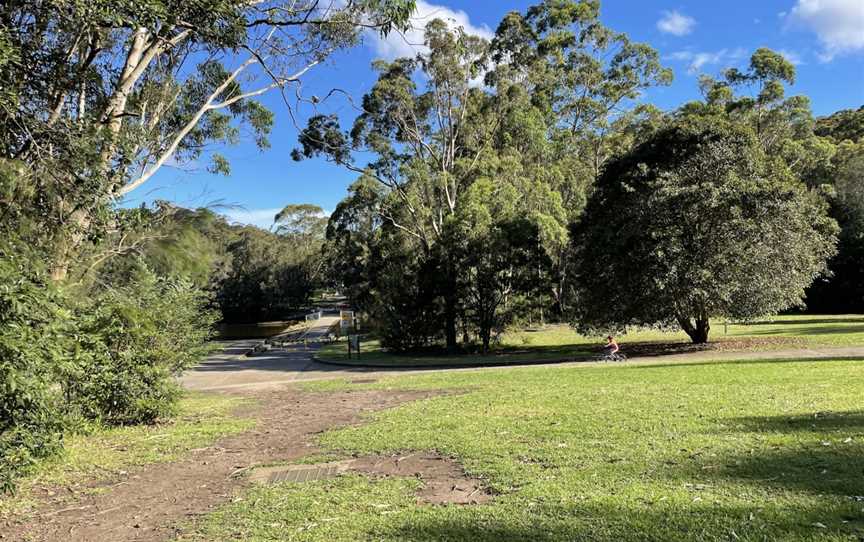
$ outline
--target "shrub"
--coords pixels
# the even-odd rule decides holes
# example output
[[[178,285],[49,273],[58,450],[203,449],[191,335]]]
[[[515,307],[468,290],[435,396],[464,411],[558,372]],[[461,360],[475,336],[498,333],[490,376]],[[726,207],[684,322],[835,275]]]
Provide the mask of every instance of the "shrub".
[[[207,308],[208,298],[188,281],[176,279],[161,279],[145,269],[126,286],[108,289],[77,309],[80,322],[79,355],[72,371],[67,374],[66,387],[71,403],[86,417],[112,424],[148,423],[171,413],[180,391],[175,379],[180,372],[198,362],[210,350],[207,342],[216,318]]]
[[[412,261],[411,256],[403,254],[384,264],[378,274],[376,288],[377,300],[371,311],[382,346],[390,350],[400,352],[424,348],[436,343],[441,339],[442,308],[436,298],[436,288],[434,262],[422,261]]]
[[[68,335],[64,332],[63,313],[56,290],[33,272],[32,261],[19,255],[14,256],[6,250],[0,249],[0,492],[11,491],[14,477],[25,471],[38,459],[49,455],[59,449],[65,420],[61,411],[62,399],[60,387],[55,384],[56,369],[64,362]]]

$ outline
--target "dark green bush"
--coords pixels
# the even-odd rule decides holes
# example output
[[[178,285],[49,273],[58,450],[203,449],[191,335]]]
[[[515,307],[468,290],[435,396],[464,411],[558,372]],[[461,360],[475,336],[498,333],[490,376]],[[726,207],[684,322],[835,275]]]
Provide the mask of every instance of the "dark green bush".
[[[206,342],[216,319],[215,314],[208,310],[206,296],[188,281],[177,279],[162,279],[144,270],[126,286],[106,290],[78,309],[79,327],[79,355],[73,369],[67,374],[66,389],[71,403],[83,416],[111,424],[147,423],[171,414],[180,389],[174,378],[181,372],[202,359],[210,349]]]
[[[442,307],[436,296],[439,286],[436,280],[441,273],[435,266],[436,262],[432,261],[416,259],[411,254],[394,254],[392,261],[385,262],[377,272],[376,288],[377,300],[371,311],[382,346],[393,351],[402,352],[426,348],[439,342],[441,338]]]
[[[68,341],[64,323],[66,315],[60,305],[57,292],[34,272],[26,258],[15,256],[0,248],[0,492],[12,490],[14,477],[29,468],[35,461],[56,451],[60,446],[65,419],[62,410],[62,390],[57,384],[57,371],[65,361]]]

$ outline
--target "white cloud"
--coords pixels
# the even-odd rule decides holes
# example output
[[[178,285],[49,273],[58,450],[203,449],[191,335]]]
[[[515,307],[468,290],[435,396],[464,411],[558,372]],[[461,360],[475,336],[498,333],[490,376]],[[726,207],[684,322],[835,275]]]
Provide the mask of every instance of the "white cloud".
[[[684,15],[677,11],[664,11],[662,17],[657,21],[656,26],[661,32],[678,36],[683,36],[691,33],[696,25],[696,21],[691,17]]]
[[[780,49],[776,51],[784,56],[789,62],[796,66],[805,64],[800,54],[794,51],[785,49]]]
[[[680,51],[670,54],[667,58],[688,63],[687,70],[689,74],[696,74],[704,67],[711,65],[718,65],[722,67],[729,67],[745,57],[746,51],[742,48],[732,49],[724,49],[714,52]]]
[[[823,51],[819,57],[824,61],[829,61],[839,54],[864,51],[864,2],[860,0],[798,0],[788,16],[789,21],[793,24],[807,28],[816,33],[823,46]]]
[[[392,32],[385,37],[370,31],[367,36],[370,43],[379,57],[390,60],[400,57],[412,57],[426,49],[424,45],[424,31],[427,24],[436,18],[444,20],[452,28],[462,27],[467,34],[475,35],[491,40],[494,34],[492,30],[486,25],[477,26],[471,23],[468,15],[463,11],[429,3],[424,0],[417,0],[415,13],[411,18],[411,28],[405,32]]]
[[[273,225],[275,215],[282,210],[282,206],[278,208],[250,209],[239,208],[226,210],[222,214],[232,223],[252,225],[265,229],[269,229]]]

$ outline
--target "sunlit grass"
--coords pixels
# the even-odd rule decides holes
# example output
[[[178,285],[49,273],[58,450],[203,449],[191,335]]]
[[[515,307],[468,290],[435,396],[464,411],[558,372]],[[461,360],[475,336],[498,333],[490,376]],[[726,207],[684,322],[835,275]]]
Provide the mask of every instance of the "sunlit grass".
[[[62,453],[40,463],[27,477],[20,481],[15,496],[0,497],[0,516],[15,512],[20,513],[31,505],[29,494],[34,486],[64,486],[87,479],[109,476],[122,470],[152,463],[174,461],[193,449],[209,445],[220,437],[241,432],[254,426],[254,420],[235,417],[230,413],[247,400],[241,398],[212,394],[189,394],[180,400],[177,416],[165,423],[119,427],[94,427],[85,433],[67,436]]]
[[[491,355],[447,355],[442,353],[396,354],[386,352],[377,340],[372,339],[362,342],[360,355],[347,358],[347,343],[343,341],[325,345],[318,353],[319,359],[341,363],[414,366],[459,365],[553,361],[572,359],[584,359],[594,354],[603,343],[603,336],[583,336],[568,325],[550,325],[527,329],[514,329],[502,334],[500,343]],[[750,340],[753,344],[739,345],[748,349],[759,350],[808,346],[850,346],[864,344],[864,315],[788,315],[747,323],[727,323],[719,320],[712,323],[711,340],[715,342]],[[689,343],[689,338],[682,331],[662,331],[654,329],[632,329],[618,339],[623,345],[648,342]]]
[[[372,479],[355,475],[308,484],[285,484],[258,488],[199,523],[193,540],[295,541],[496,541],[789,540],[859,540],[864,534],[864,366],[859,361],[750,362],[655,366],[544,367],[476,372],[434,373],[389,379],[353,388],[459,389],[465,393],[427,399],[371,416],[370,424],[328,432],[320,440],[329,449],[347,454],[390,453],[431,449],[458,459],[470,473],[483,479],[498,496],[489,504],[474,506],[427,506],[414,503],[415,479]],[[347,386],[331,382],[325,387]]]

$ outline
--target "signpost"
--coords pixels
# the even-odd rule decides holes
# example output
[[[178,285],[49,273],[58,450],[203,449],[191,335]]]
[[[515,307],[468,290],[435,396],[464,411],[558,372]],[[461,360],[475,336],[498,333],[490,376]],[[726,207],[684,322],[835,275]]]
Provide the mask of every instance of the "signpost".
[[[356,335],[349,335],[348,340],[348,356],[350,360],[352,351],[352,349],[355,355],[355,358],[359,358],[360,348],[360,344],[359,335],[355,334]]]
[[[340,318],[341,330],[347,334],[353,326],[354,320],[354,312],[349,310],[340,310]]]
[[[352,350],[359,355],[359,337],[356,333],[356,323],[354,312],[349,310],[340,310],[340,330],[348,337],[348,359],[351,359]],[[354,335],[351,334],[352,329],[355,331]]]

